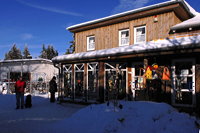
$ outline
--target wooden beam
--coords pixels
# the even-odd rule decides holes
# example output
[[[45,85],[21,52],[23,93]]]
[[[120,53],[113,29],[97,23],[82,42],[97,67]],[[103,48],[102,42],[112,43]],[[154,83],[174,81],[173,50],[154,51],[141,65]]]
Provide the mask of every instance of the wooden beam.
[[[83,87],[85,99],[86,103],[88,99],[88,86],[87,88],[88,80],[88,71],[87,73],[88,69],[87,63],[84,63],[84,72],[83,83]]]
[[[104,66],[104,62],[99,62],[99,69],[98,80],[99,84],[97,88],[97,92],[99,92],[99,99],[98,97],[99,101],[99,102],[103,103],[104,101],[104,73],[105,69]]]
[[[75,77],[75,73],[74,64],[72,64],[72,75],[71,79],[72,91],[72,98],[74,102],[75,96],[75,81],[74,83]]]
[[[64,90],[64,77],[63,64],[61,64],[61,72],[59,77],[60,77],[59,81],[60,79],[60,97],[61,99],[59,100],[63,100],[63,98],[64,94],[63,96]]]

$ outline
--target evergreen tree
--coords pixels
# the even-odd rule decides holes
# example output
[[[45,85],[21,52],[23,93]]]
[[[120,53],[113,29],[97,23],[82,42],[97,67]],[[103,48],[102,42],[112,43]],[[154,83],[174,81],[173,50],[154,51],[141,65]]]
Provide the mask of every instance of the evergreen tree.
[[[74,53],[75,49],[75,42],[73,41],[69,42],[71,43],[69,47],[68,49],[67,47],[67,50],[65,54],[70,54]]]
[[[8,54],[9,53],[5,53],[5,58],[3,59],[7,60],[11,59],[10,58]]]
[[[42,58],[47,59],[47,55],[45,45],[43,43],[42,52],[41,50],[41,55],[38,57]]]
[[[29,51],[27,46],[25,46],[23,53],[23,59],[27,59],[31,57],[31,55]]]
[[[71,49],[71,53],[74,53],[75,49],[75,42],[73,41],[69,42],[71,43],[70,48]]]
[[[65,54],[71,54],[71,52],[69,48],[68,48]]]
[[[5,54],[5,60],[9,60],[18,59],[22,59],[22,55],[20,49],[17,48],[16,45],[15,43],[9,52]]]
[[[50,59],[50,61],[53,57],[58,56],[58,52],[52,47],[54,46],[48,45],[47,52],[47,59]]]
[[[42,49],[40,57],[42,58],[49,59],[51,60],[53,57],[58,56],[58,54],[57,50],[54,49],[52,45],[48,45],[47,49],[44,44],[43,46],[43,49]]]

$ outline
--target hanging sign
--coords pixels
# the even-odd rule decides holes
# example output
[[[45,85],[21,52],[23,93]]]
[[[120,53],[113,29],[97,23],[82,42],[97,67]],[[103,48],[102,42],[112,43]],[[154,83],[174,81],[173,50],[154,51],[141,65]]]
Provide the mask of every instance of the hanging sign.
[[[152,79],[152,73],[151,66],[148,66],[146,69],[146,74],[145,72],[146,78],[147,79]]]
[[[170,72],[168,68],[166,67],[164,67],[163,71],[162,80],[170,80]]]

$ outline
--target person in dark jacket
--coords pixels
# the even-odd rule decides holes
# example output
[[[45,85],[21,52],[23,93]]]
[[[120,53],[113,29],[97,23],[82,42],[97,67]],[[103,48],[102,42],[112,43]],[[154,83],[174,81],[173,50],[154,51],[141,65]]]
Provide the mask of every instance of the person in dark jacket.
[[[21,107],[22,110],[24,107],[24,93],[26,86],[26,82],[24,82],[22,77],[20,76],[18,81],[15,83],[15,87],[16,99],[16,109],[19,109]]]
[[[49,83],[49,91],[51,94],[50,98],[50,102],[53,102],[51,103],[55,102],[55,92],[57,92],[57,87],[56,78],[54,75],[53,77]]]

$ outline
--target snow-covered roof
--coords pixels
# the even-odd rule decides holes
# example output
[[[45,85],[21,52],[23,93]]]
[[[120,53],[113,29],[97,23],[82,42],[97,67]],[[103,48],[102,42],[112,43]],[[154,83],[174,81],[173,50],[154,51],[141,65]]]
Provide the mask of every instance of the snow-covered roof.
[[[34,59],[21,59],[7,60],[0,60],[0,63],[4,63],[17,62],[26,62],[37,61],[41,61],[50,62],[51,64],[52,61],[47,59],[41,58],[36,58]]]
[[[127,46],[118,47],[109,49],[97,50],[96,51],[84,52],[72,54],[64,55],[55,57],[51,60],[55,63],[61,62],[72,61],[88,59],[92,59],[104,57],[108,57],[120,55],[125,55],[141,53],[158,50],[162,51],[163,50],[170,50],[174,48],[190,47],[199,46],[200,46],[200,34],[196,34],[198,35],[181,37],[168,38],[160,40],[152,41],[141,44],[135,44]]]
[[[169,5],[176,3],[180,3],[179,2],[183,4],[183,5],[189,13],[193,16],[195,16],[195,15],[197,12],[184,0],[171,0],[169,1],[168,1],[152,5],[136,9],[120,13],[116,14],[106,17],[98,19],[97,19],[90,21],[74,25],[67,27],[67,30],[69,30],[80,27],[92,24],[97,23],[108,20],[120,17],[131,14],[139,12],[148,10],[157,8]]]
[[[200,27],[200,13],[199,13],[197,14],[196,15],[196,16],[192,18],[182,22],[183,23],[176,24],[175,26],[171,27],[171,30],[176,30],[185,29],[197,27]]]

